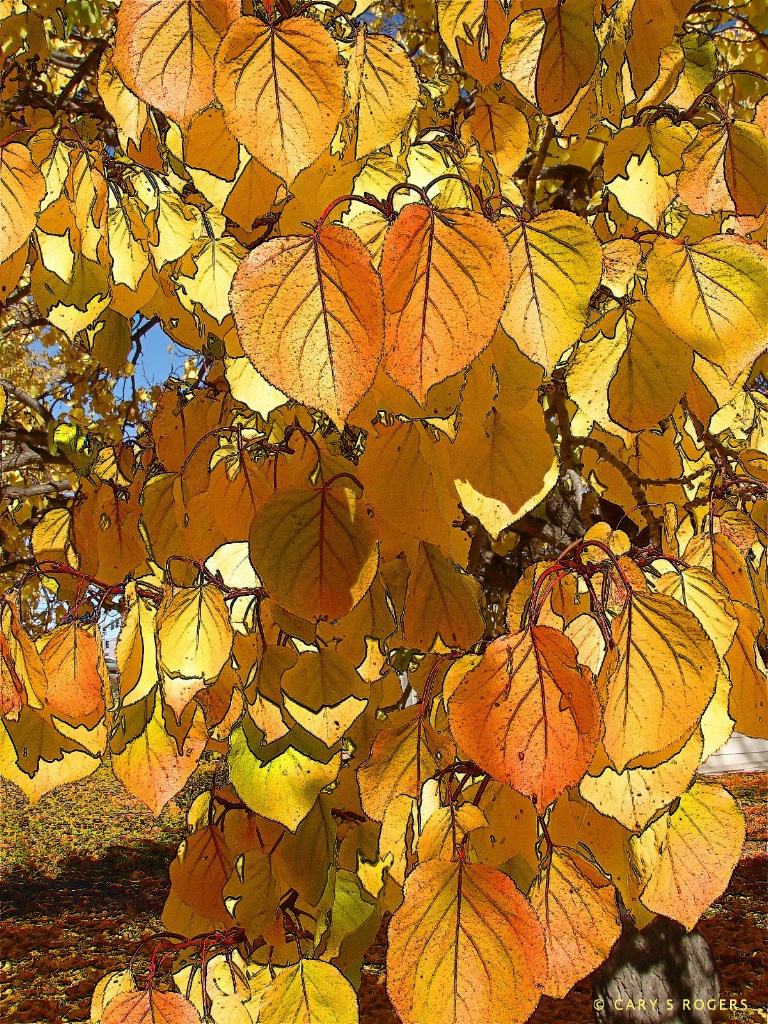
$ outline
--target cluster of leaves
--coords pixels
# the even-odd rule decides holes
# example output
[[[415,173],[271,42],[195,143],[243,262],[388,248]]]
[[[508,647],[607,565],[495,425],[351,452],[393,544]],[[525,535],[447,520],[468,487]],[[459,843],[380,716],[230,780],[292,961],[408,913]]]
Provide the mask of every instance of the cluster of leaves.
[[[98,362],[124,367],[137,315],[203,356],[201,372],[165,388],[149,423],[135,404],[131,430],[114,437],[76,421],[52,436],[75,490],[37,519],[31,536],[32,556],[0,604],[0,770],[31,798],[90,774],[107,755],[119,780],[157,813],[184,786],[205,748],[226,755],[229,774],[193,804],[163,917],[168,930],[95,993],[93,1020],[354,1021],[362,958],[389,913],[388,992],[404,1024],[527,1020],[543,993],[559,997],[604,959],[620,932],[620,907],[642,925],[661,912],[690,927],[726,886],[744,843],[744,818],[724,788],[697,780],[697,767],[737,729],[768,736],[768,406],[764,377],[768,339],[768,90],[763,76],[765,5],[751,4],[749,18],[725,7],[639,0],[439,4],[393,17],[328,4],[242,6],[229,0],[124,0],[117,11],[16,5],[7,13],[0,163],[0,274],[7,293],[25,292],[41,319]],[[23,596],[39,580],[67,613],[38,636]],[[494,601],[480,583],[487,559],[516,557],[515,585]],[[122,610],[114,700],[99,627],[111,606]]]

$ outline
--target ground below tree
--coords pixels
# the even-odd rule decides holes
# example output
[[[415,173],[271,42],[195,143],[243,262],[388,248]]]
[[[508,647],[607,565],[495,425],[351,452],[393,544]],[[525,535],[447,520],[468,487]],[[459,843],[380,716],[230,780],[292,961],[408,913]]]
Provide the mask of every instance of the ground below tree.
[[[122,788],[106,763],[88,781],[50,793],[31,809],[15,786],[0,780],[0,904],[4,921],[0,945],[0,1018],[7,1024],[87,1021],[92,990],[103,973],[122,968],[143,935],[162,928],[159,918],[169,888],[168,865],[184,832],[185,810],[194,794],[206,786],[206,773],[199,774],[157,819]],[[721,974],[723,998],[745,999],[750,1009],[726,1015],[727,1022],[763,1024],[768,1020],[768,884],[768,773],[723,776],[722,780],[746,811],[748,830],[744,852],[729,887],[697,926],[712,947]],[[386,995],[384,975],[385,930],[370,952],[360,995],[363,1024],[398,1024]],[[532,1019],[533,1024],[591,1024],[591,980],[585,979],[563,1000],[544,999]]]

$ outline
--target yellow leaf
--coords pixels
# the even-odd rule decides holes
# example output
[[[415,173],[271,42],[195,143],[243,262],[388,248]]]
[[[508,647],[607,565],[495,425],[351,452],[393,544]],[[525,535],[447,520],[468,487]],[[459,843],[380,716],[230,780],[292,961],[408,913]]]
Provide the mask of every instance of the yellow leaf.
[[[745,836],[744,816],[732,796],[721,786],[697,781],[681,798],[677,809],[653,822],[641,835],[630,840],[633,864],[643,886],[640,898],[646,907],[680,922],[690,931],[704,911],[725,889],[740,857]]]
[[[199,303],[219,324],[230,314],[229,293],[234,275],[245,253],[244,249],[235,239],[226,235],[222,237],[210,239],[194,257],[197,270],[193,277],[180,276],[176,279],[180,290],[180,301],[194,311],[193,303]]]
[[[339,427],[373,383],[383,349],[383,313],[380,284],[366,247],[352,231],[339,225],[325,225],[310,236],[275,238],[256,248],[241,264],[235,275],[230,298],[241,345],[256,368],[274,386],[298,401],[325,411]]]
[[[713,695],[719,668],[719,659],[711,641],[693,614],[667,595],[633,592],[611,626],[615,645],[606,655],[601,674],[603,690],[606,694],[604,746],[619,772],[634,758],[665,749],[690,734]]]
[[[184,128],[196,114],[213,102],[214,57],[224,34],[240,13],[240,6],[233,0],[161,0],[154,2],[143,0],[128,0],[120,6],[113,59],[115,69],[128,87],[149,105],[156,107]]]
[[[586,324],[587,308],[592,294],[599,284],[602,272],[602,250],[593,229],[575,214],[565,211],[549,211],[526,223],[507,216],[498,222],[510,248],[512,269],[512,286],[502,318],[502,325],[507,334],[514,338],[522,352],[550,372],[565,350],[577,340]]]
[[[434,859],[453,860],[464,837],[474,830],[488,827],[488,822],[482,810],[470,803],[464,803],[457,808],[451,807],[441,807],[431,814],[424,824],[422,832],[418,840],[418,857],[421,862]]]
[[[25,243],[35,226],[37,215],[46,192],[45,181],[41,172],[33,161],[28,148],[16,142],[10,142],[0,150],[0,263],[4,262]]]
[[[127,87],[119,75],[109,55],[106,51],[102,57],[99,67],[98,86],[100,95],[105,106],[115,122],[121,144],[126,149],[130,140],[139,148],[148,115],[146,104]]]
[[[763,248],[733,235],[714,235],[694,244],[663,238],[657,238],[647,261],[648,297],[669,329],[701,355],[720,366],[732,381],[755,360],[765,347],[765,338],[768,333],[768,258]]]
[[[524,357],[500,330],[492,347],[477,360],[470,371],[462,395],[462,418],[457,438],[452,447],[454,482],[464,509],[479,520],[493,538],[538,505],[558,479],[559,464],[553,443],[547,431],[542,410],[538,400],[538,389],[543,376],[539,367]],[[479,450],[484,453],[482,459],[477,458]]]
[[[188,732],[180,750],[175,739],[166,730],[159,687],[154,698],[153,713],[145,728],[118,753],[112,753],[112,769],[127,790],[148,806],[155,816],[159,815],[163,808],[182,788],[194,770],[208,739],[202,709],[196,709]]]
[[[603,814],[615,819],[631,831],[638,832],[644,828],[656,813],[684,792],[690,784],[702,760],[703,743],[701,730],[697,729],[680,750],[668,759],[651,768],[631,767],[619,773],[607,765],[599,776],[585,775],[579,786],[579,793]]]
[[[20,788],[31,804],[35,804],[47,793],[59,786],[78,781],[90,775],[100,767],[102,759],[82,749],[79,744],[68,739],[56,730],[52,722],[30,708],[26,706],[18,723],[14,724],[8,719],[0,724],[0,775]],[[22,748],[25,753],[39,754],[34,764],[18,762]],[[20,748],[21,743],[35,743],[35,750],[32,746]],[[15,730],[19,729],[18,740],[14,743]]]
[[[337,619],[349,612],[362,598],[371,585],[378,566],[378,546],[363,507],[351,491],[341,486],[319,486],[313,489],[280,491],[267,501],[256,515],[251,529],[250,544],[252,562],[264,586],[280,605],[302,618],[312,620],[322,618]]]
[[[546,115],[556,114],[566,109],[579,91],[590,79],[597,63],[598,47],[595,31],[593,0],[569,0],[568,4],[550,0],[542,9],[546,27],[539,57],[536,81],[536,93],[538,104]]]
[[[624,316],[626,339],[626,348],[608,388],[609,408],[612,419],[627,430],[636,431],[650,428],[671,414],[688,385],[693,365],[693,353],[664,323],[650,303],[644,298],[626,308]]]
[[[268,761],[262,761],[250,747],[244,728],[234,729],[230,737],[229,765],[231,781],[241,798],[251,810],[265,817],[281,822],[294,832],[313,807],[320,791],[334,781],[341,766],[341,752],[335,753],[325,762],[315,760],[292,745],[290,734],[276,742],[279,752]]]
[[[421,204],[409,204],[387,230],[380,267],[386,315],[386,348],[385,369],[392,379],[406,389],[423,405],[429,388],[464,369],[492,340],[508,293],[508,255],[499,229],[479,214],[469,210],[436,210]]]
[[[435,860],[419,865],[406,880],[404,902],[389,922],[387,962],[387,991],[402,1024],[473,1024],[480,1019],[486,1024],[521,1024],[532,1014],[545,985],[547,967],[541,926],[532,908],[508,876],[495,869],[481,865]]]
[[[325,1022],[336,1024],[355,1024],[358,1020],[358,1009],[357,996],[351,984],[338,968],[324,961],[302,959],[296,964],[281,972],[267,988],[262,999],[259,1017],[260,1024],[314,1024]]]
[[[369,758],[362,764],[357,773],[363,807],[368,817],[381,822],[391,802],[398,796],[419,797],[421,784],[433,774],[438,764],[431,749],[438,751],[437,738],[429,723],[420,716],[418,707],[413,707],[392,713],[375,738]]]
[[[465,122],[482,149],[490,154],[500,174],[511,177],[515,174],[525,157],[528,148],[529,138],[528,123],[524,113],[508,102],[489,103],[479,96],[475,101],[475,108],[470,118]]]
[[[294,666],[287,671],[281,680],[285,709],[302,727],[330,747],[339,741],[352,724],[363,712],[367,705],[369,688],[350,664],[329,646],[318,651],[301,653]]]
[[[327,30],[317,21],[301,18],[286,20],[276,25],[265,25],[251,17],[242,17],[232,26],[217,53],[215,89],[229,128],[259,162],[291,184],[301,170],[311,165],[329,146],[342,113],[344,77],[336,46]]]
[[[615,888],[606,878],[595,884],[600,875],[587,862],[570,851],[554,848],[547,865],[533,883],[529,897],[543,927],[548,966],[545,994],[561,1000],[576,983],[604,961],[621,932]]]
[[[723,658],[729,650],[738,626],[738,620],[732,609],[727,590],[709,570],[695,565],[681,568],[675,571],[666,573],[654,583],[658,592],[672,597],[690,610],[697,618],[708,634],[719,656]]]
[[[536,91],[536,80],[543,40],[547,26],[541,10],[535,9],[520,14],[510,23],[509,31],[501,49],[500,64],[502,76],[516,87],[521,96],[534,106],[537,104]]]
[[[232,651],[233,633],[226,604],[220,591],[214,585],[200,585],[189,588],[182,588],[164,598],[158,610],[156,624],[159,663],[169,676],[210,680],[216,678]]]
[[[367,34],[364,25],[358,32],[347,73],[347,89],[352,110],[357,109],[358,117],[355,156],[359,159],[393,142],[407,126],[419,98],[419,82],[414,68],[407,53],[399,43],[385,35]]]

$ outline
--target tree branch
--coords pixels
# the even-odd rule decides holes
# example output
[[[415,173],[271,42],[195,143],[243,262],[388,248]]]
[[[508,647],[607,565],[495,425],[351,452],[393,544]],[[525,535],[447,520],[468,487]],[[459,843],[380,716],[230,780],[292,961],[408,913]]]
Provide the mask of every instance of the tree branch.
[[[533,215],[537,214],[536,193],[537,182],[547,156],[550,145],[555,135],[555,127],[551,120],[548,120],[535,158],[528,176],[525,194],[525,207]]]

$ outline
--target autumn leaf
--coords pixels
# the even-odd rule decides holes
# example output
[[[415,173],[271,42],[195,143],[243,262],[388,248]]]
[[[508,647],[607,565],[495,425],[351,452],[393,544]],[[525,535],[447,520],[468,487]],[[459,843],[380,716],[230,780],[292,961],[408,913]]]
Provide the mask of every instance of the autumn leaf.
[[[529,898],[543,928],[548,965],[548,971],[545,994],[562,999],[576,983],[605,961],[621,932],[615,888],[581,857],[570,851],[554,848],[549,861],[535,881],[529,893]]]
[[[505,102],[490,103],[480,97],[475,100],[474,111],[466,123],[481,147],[490,154],[499,172],[508,177],[513,176],[524,159],[528,148],[529,136],[528,124],[524,114],[514,106]]]
[[[436,755],[440,753],[440,744],[430,724],[420,713],[420,708],[414,707],[392,713],[385,724],[376,735],[369,758],[362,764],[357,773],[363,807],[370,818],[379,821],[383,820],[387,808],[393,799],[402,795],[418,797],[422,783],[434,773],[437,765]]]
[[[687,388],[693,366],[693,353],[664,323],[656,311],[647,300],[643,299],[627,308],[625,317],[627,344],[608,389],[609,408],[612,419],[627,430],[636,431],[650,428],[670,414]]]
[[[172,677],[198,678],[204,680],[215,679],[229,656],[232,646],[233,633],[227,608],[220,590],[213,586],[203,584],[167,594],[158,611],[156,623],[158,653],[161,666]]]
[[[578,339],[586,323],[587,308],[592,294],[600,282],[602,267],[602,254],[596,234],[586,222],[568,211],[548,211],[527,223],[504,217],[498,222],[510,248],[512,272],[511,290],[502,317],[503,329],[516,341],[521,351],[550,372],[565,350]]]
[[[276,24],[266,25],[251,17],[242,17],[233,24],[221,44],[216,59],[215,89],[230,129],[260,163],[272,170],[290,184],[303,169],[311,165],[329,145],[342,113],[344,77],[336,46],[325,28],[318,21],[296,18]]]
[[[590,79],[597,63],[598,49],[594,20],[594,5],[591,0],[555,0],[541,6],[546,26],[538,62],[536,81],[536,94],[539,105],[544,113],[551,115],[563,111],[575,97],[579,89]]]
[[[403,619],[403,631],[406,644],[424,651],[429,650],[439,637],[446,646],[466,649],[479,639],[483,631],[483,620],[479,610],[480,589],[476,580],[464,572],[432,545],[422,542],[409,577]]]
[[[388,930],[387,992],[400,1019],[406,1024],[469,1024],[479,1018],[491,1024],[516,1024],[527,1020],[538,1002],[546,981],[547,969],[541,926],[532,908],[507,875],[483,865],[435,860],[419,865],[406,880],[404,902],[392,917]]]
[[[213,87],[214,57],[226,30],[239,15],[239,5],[231,0],[127,0],[120,7],[114,57],[115,69],[128,87],[149,105],[156,107],[183,127],[187,127],[194,115],[211,104],[214,98]]]
[[[320,1020],[333,1020],[335,1024],[355,1024],[358,1019],[357,995],[351,984],[336,966],[322,961],[302,959],[298,963],[281,972],[268,987],[263,998],[258,1019],[265,1024],[282,1024],[287,1020],[300,1024],[312,1024]]]
[[[601,672],[602,685],[606,691],[604,747],[619,772],[634,758],[660,750],[686,737],[693,729],[714,693],[719,663],[713,644],[693,614],[667,595],[633,592],[611,626],[615,647],[608,651]]]
[[[85,725],[90,729],[103,716],[110,693],[108,674],[102,647],[101,634],[74,623],[58,627],[45,637],[40,648],[41,661],[48,683],[45,695],[46,710],[73,725]]]
[[[194,770],[208,739],[202,709],[196,708],[190,728],[180,750],[175,739],[167,732],[160,694],[156,692],[152,702],[154,706],[145,728],[118,753],[112,754],[112,767],[116,776],[130,792],[148,806],[157,817],[162,809],[183,786]]]
[[[393,142],[407,126],[419,98],[419,81],[408,55],[400,44],[387,36],[379,34],[367,34],[364,27],[358,32],[347,75],[347,89],[352,109],[357,109],[358,116],[355,155],[359,159]]]
[[[362,598],[372,583],[378,564],[377,544],[362,505],[350,490],[339,485],[278,492],[264,504],[253,520],[250,539],[251,558],[256,571],[264,586],[278,603],[302,618],[313,619],[324,618],[337,619],[349,612]]]
[[[482,660],[463,680],[448,702],[452,730],[463,752],[498,780],[509,784],[534,800],[541,811],[584,775],[592,759],[599,739],[600,705],[591,672],[578,666],[576,649],[568,638],[548,626],[537,626],[494,641],[487,647]]]
[[[603,814],[616,820],[629,830],[639,832],[649,823],[653,816],[682,794],[691,783],[702,761],[703,741],[701,732],[697,729],[681,748],[653,767],[629,767],[618,773],[607,764],[598,775],[588,774],[580,781],[579,793]]]
[[[179,993],[162,991],[153,989],[147,989],[141,991],[121,993],[108,1003],[101,1019],[101,1024],[200,1024],[201,1018],[192,1003]]]
[[[239,265],[234,277],[230,300],[242,346],[257,370],[272,384],[289,396],[324,411],[341,427],[350,412],[372,385],[383,351],[383,315],[381,287],[365,246],[352,231],[338,225],[324,225],[311,235],[274,239],[259,247]]]
[[[384,366],[389,375],[423,404],[429,388],[466,367],[492,340],[508,291],[508,257],[499,230],[481,215],[469,210],[438,210],[417,203],[406,206],[386,233],[380,268],[386,317],[386,352]],[[450,307],[450,318],[442,312]]]
[[[33,161],[28,148],[16,142],[10,142],[0,147],[0,263],[6,260],[24,244],[35,227],[40,206],[46,192],[45,179]]]
[[[662,238],[656,240],[647,261],[648,297],[669,329],[702,356],[720,366],[732,382],[751,364],[764,347],[764,340],[768,327],[768,259],[763,249],[733,235],[714,235],[694,244]]]
[[[223,901],[222,892],[233,871],[236,858],[227,846],[221,829],[212,823],[199,829],[183,840],[176,857],[170,866],[170,880],[180,899],[201,915],[216,920],[227,920],[229,915]]]
[[[630,840],[633,863],[643,886],[640,898],[646,907],[680,922],[690,931],[706,908],[724,891],[740,857],[745,836],[744,816],[732,796],[722,786],[697,781],[688,792],[683,794],[676,809],[655,820],[641,835]]]
[[[309,651],[300,655],[294,666],[287,671],[281,680],[285,709],[302,727],[331,747],[339,740],[366,708],[368,688],[354,668],[331,648],[324,648],[317,652]]]
[[[281,822],[294,832],[311,809],[320,791],[334,781],[341,766],[341,754],[337,752],[331,754],[326,761],[317,761],[291,744],[290,734],[278,741],[279,751],[271,751],[271,760],[261,760],[250,744],[243,728],[239,727],[230,736],[229,768],[231,781],[241,798],[252,811]]]

